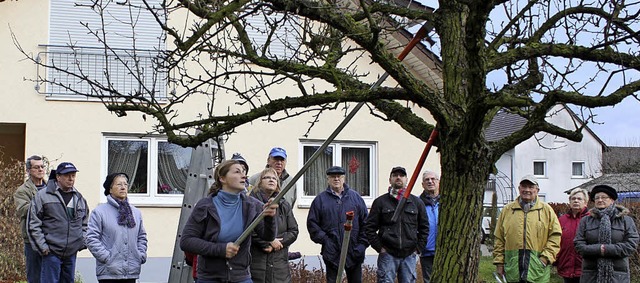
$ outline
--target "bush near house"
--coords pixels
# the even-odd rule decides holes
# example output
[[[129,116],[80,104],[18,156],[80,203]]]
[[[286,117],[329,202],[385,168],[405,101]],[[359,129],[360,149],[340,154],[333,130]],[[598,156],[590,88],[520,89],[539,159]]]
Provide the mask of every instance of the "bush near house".
[[[20,220],[15,214],[15,208],[13,194],[17,188],[25,181],[25,175],[24,164],[18,161],[10,162],[0,161],[0,254],[0,282],[14,282],[26,280],[26,276],[24,254],[24,247],[20,227]]]

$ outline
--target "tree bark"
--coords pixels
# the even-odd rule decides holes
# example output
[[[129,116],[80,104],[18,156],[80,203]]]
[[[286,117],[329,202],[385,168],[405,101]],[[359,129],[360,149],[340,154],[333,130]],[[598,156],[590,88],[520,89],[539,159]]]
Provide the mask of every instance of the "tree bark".
[[[440,186],[441,190],[441,203],[438,226],[437,247],[434,263],[434,272],[432,276],[432,282],[477,282],[477,277],[481,235],[481,214],[486,181],[490,171],[493,160],[488,152],[477,146],[480,142],[466,149],[460,148],[458,143],[445,140],[441,140],[441,167],[442,173]],[[478,140],[483,138],[478,136]]]

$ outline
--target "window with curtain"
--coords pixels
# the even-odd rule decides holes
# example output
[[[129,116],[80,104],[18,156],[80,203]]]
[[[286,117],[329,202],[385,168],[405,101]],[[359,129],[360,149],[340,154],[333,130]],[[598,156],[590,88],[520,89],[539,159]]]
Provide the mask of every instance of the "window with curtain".
[[[536,176],[545,177],[546,175],[546,162],[544,161],[534,161],[533,164],[533,174]]]
[[[104,176],[117,172],[123,172],[129,175],[129,200],[136,204],[163,205],[180,205],[182,196],[185,191],[192,149],[179,146],[168,142],[162,137],[149,137],[141,138],[117,136],[106,137],[106,168]]]
[[[572,177],[577,178],[581,178],[585,177],[584,170],[585,166],[584,162],[572,162]]]
[[[333,143],[323,151],[304,174],[302,178],[303,195],[301,205],[309,204],[315,196],[327,189],[326,169],[335,165],[343,167],[346,171],[345,182],[352,188],[360,193],[363,198],[372,200],[377,194],[375,180],[377,180],[374,168],[376,168],[374,159],[376,146],[374,142],[340,142],[338,141]],[[302,153],[303,163],[306,163],[317,149],[321,146],[321,142],[303,142],[302,147]]]

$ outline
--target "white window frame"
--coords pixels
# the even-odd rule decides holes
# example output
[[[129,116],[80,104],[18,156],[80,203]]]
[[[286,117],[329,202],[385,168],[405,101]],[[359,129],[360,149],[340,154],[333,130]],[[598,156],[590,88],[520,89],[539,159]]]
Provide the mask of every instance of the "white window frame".
[[[586,173],[585,172],[586,166],[584,161],[572,161],[571,166],[571,178],[581,179],[586,177]],[[573,170],[575,165],[581,165],[581,175],[574,175],[574,170]]]
[[[148,143],[147,173],[147,184],[157,184],[158,180],[158,142],[168,142],[165,136],[148,136],[142,137],[133,135],[113,134],[105,134],[102,140],[102,159],[100,184],[106,179],[108,167],[108,143],[110,140],[129,141],[145,141]],[[137,206],[168,207],[181,207],[184,194],[159,194],[156,188],[147,187],[147,194],[128,194],[128,198],[130,203]],[[100,187],[100,202],[105,204],[107,200],[104,194],[104,188]]]
[[[378,183],[379,175],[377,170],[378,166],[377,142],[367,141],[334,141],[329,145],[333,150],[333,164],[336,165],[341,166],[342,154],[342,147],[356,147],[369,149],[370,166],[369,170],[370,178],[370,196],[361,196],[369,208],[378,194]],[[297,190],[297,206],[300,208],[309,208],[316,196],[308,196],[304,194],[304,176],[303,174],[296,184]],[[299,168],[302,168],[304,164],[304,146],[321,146],[324,140],[301,140],[299,144],[298,155],[298,160]]]
[[[546,160],[533,160],[532,166],[533,166],[532,170],[532,174],[537,177],[547,178],[548,167],[547,162]],[[542,163],[543,165],[543,174],[536,174],[535,169],[535,164],[538,163]]]

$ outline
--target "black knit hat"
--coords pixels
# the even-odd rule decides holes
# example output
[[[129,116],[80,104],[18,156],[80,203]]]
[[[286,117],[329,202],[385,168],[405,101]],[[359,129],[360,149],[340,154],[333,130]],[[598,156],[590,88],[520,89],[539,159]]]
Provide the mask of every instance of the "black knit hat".
[[[601,192],[605,193],[606,194],[612,199],[615,201],[618,197],[617,193],[615,189],[607,185],[596,185],[591,191],[590,195],[590,199],[595,201],[595,194]]]
[[[105,188],[104,195],[107,196],[110,194],[110,189],[112,184],[114,180],[117,176],[121,176],[123,175],[127,180],[128,183],[129,177],[126,173],[114,173],[107,175],[107,176],[103,184],[104,190]]]

